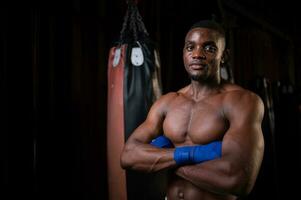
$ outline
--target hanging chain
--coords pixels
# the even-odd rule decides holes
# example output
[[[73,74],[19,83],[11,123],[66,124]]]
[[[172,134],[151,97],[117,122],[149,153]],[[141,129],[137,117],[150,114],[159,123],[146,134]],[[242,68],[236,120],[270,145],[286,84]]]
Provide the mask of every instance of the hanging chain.
[[[131,36],[132,36],[134,41],[138,41],[139,36],[142,35],[149,36],[149,35],[142,20],[142,18],[137,7],[137,3],[136,5],[133,1],[127,1],[128,5],[127,11],[125,16],[121,31],[120,32],[119,45],[120,45],[125,42]]]
[[[126,15],[125,15],[122,27],[122,31],[121,29],[120,34],[119,45],[121,45],[125,39],[125,34],[126,34],[125,32],[127,28],[128,24],[127,26],[129,19],[129,13],[130,11],[129,6],[128,4],[128,8],[126,12]]]
[[[137,9],[136,14],[136,18],[137,24],[139,31],[144,33],[145,35],[149,36],[149,33],[148,33],[146,28],[142,20],[142,18],[138,10],[137,5],[136,7],[136,11]]]
[[[130,25],[130,30],[131,30],[133,35],[134,41],[137,41],[138,39],[137,29],[136,18],[137,7],[133,5],[132,4],[131,9]]]

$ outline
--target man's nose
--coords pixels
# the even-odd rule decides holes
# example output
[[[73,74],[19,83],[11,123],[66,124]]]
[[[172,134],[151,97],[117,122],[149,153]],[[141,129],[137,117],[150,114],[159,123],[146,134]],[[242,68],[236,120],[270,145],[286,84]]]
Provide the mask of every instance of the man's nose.
[[[193,52],[192,57],[195,59],[206,59],[206,57],[202,49],[195,49]]]

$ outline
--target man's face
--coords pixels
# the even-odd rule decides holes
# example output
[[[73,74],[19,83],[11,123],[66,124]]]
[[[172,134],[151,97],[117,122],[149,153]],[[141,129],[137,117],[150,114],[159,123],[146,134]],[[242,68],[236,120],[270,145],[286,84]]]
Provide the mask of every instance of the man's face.
[[[212,78],[219,78],[219,70],[220,62],[222,58],[225,47],[225,39],[221,34],[214,30],[206,28],[195,28],[190,30],[187,34],[185,39],[185,43],[183,51],[183,59],[185,68],[189,75],[192,80],[200,81],[204,81],[208,80]]]

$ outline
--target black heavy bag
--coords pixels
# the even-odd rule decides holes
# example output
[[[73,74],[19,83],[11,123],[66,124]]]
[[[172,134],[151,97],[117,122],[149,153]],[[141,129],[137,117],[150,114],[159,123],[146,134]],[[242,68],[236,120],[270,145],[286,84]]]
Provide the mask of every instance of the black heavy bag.
[[[153,43],[149,39],[148,34],[142,21],[136,5],[132,1],[128,1],[128,8],[120,35],[120,39],[115,46],[111,48],[109,56],[108,67],[108,99],[107,136],[108,178],[109,200],[131,199],[160,199],[164,194],[162,194],[164,181],[160,180],[160,184],[156,180],[162,176],[156,175],[151,177],[148,175],[131,171],[125,172],[120,166],[120,155],[125,142],[133,131],[137,127],[145,120],[150,107],[153,103],[161,94],[160,68],[159,57]]]

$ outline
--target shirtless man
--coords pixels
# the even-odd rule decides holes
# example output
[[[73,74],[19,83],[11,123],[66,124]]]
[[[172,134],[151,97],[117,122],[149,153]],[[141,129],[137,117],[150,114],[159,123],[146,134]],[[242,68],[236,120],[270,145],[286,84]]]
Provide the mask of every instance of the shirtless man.
[[[121,166],[125,169],[137,170],[147,172],[154,172],[165,169],[172,170],[166,193],[168,200],[182,199],[193,200],[205,200],[236,199],[240,196],[245,196],[252,190],[260,168],[263,157],[264,143],[261,126],[264,112],[264,106],[261,99],[255,94],[236,85],[222,82],[220,76],[220,65],[224,60],[225,40],[225,34],[220,25],[215,22],[206,20],[199,22],[192,26],[186,36],[183,51],[184,66],[191,79],[191,84],[176,92],[172,92],[162,96],[151,108],[146,120],[133,132],[127,141],[121,156]],[[172,146],[168,148],[161,148],[150,144],[152,140],[160,136],[161,132],[171,141]],[[216,147],[212,148],[212,142],[218,142]]]

